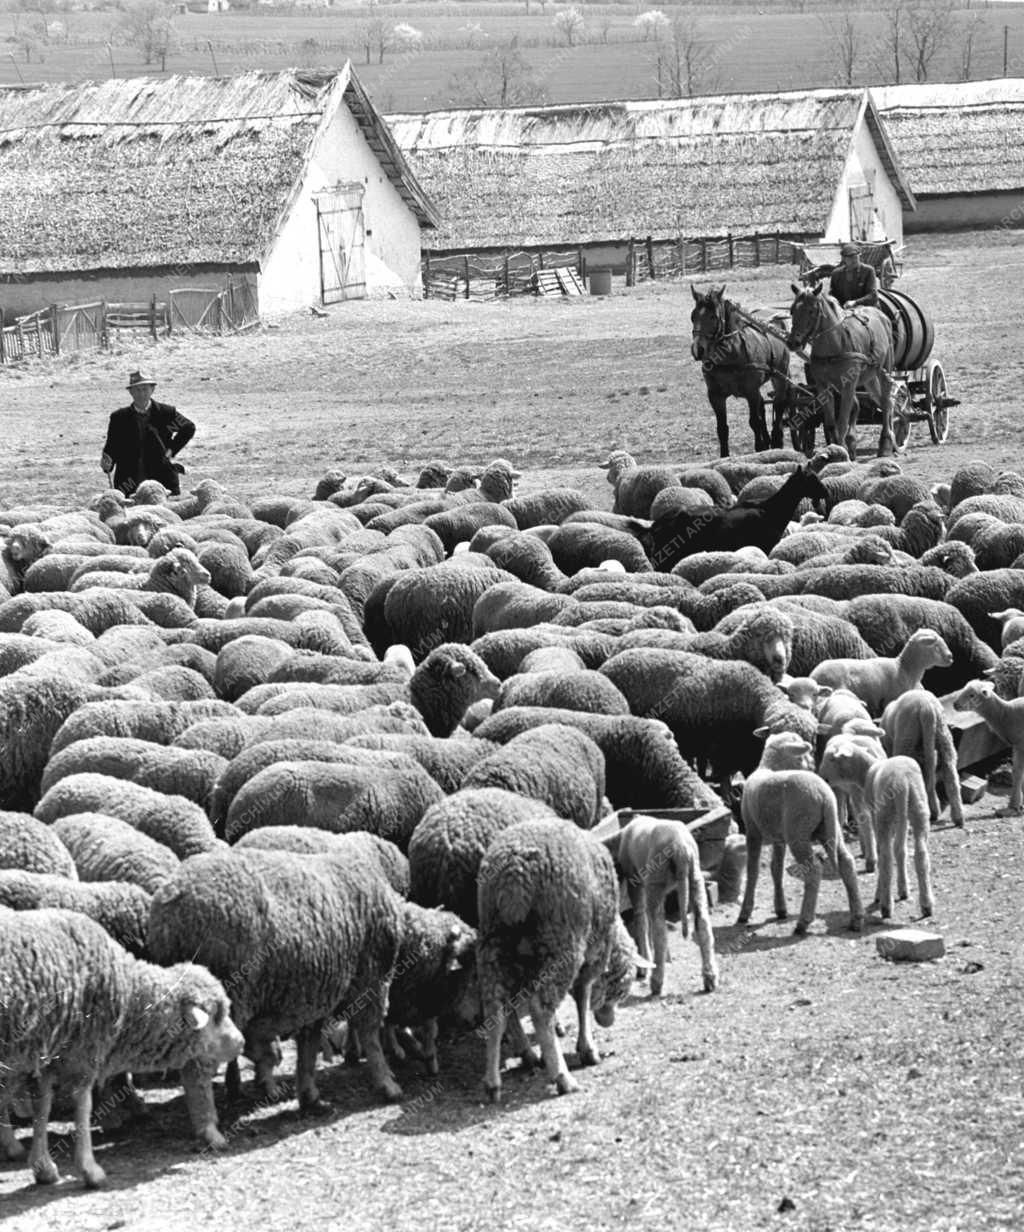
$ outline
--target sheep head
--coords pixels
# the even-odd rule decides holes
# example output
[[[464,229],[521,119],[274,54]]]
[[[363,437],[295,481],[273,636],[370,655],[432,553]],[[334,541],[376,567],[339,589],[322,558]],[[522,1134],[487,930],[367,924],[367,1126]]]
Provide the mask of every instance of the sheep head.
[[[755,730],[754,735],[766,739],[760,765],[762,769],[777,770],[814,770],[813,745],[793,731],[770,732],[769,727],[762,727]]]
[[[944,639],[932,629],[917,629],[908,640],[905,650],[909,650],[919,661],[923,661],[928,667],[950,667],[953,662],[953,655]]]
[[[610,948],[605,967],[594,983],[592,993],[592,1008],[595,1020],[599,1026],[606,1028],[613,1025],[617,1005],[624,1000],[631,990],[636,970],[641,963],[636,947],[620,917],[616,914]]]
[[[970,683],[956,696],[953,702],[953,708],[958,711],[979,711],[989,703],[996,695],[995,685],[990,680],[978,680]]]
[[[464,644],[447,643],[433,649],[417,668],[409,683],[410,698],[422,715],[433,735],[447,737],[454,731],[468,708],[484,698],[497,699],[501,683],[477,654]]]
[[[150,571],[146,589],[176,594],[191,606],[195,605],[197,585],[208,585],[212,579],[209,572],[189,549],[179,547],[172,549],[165,555],[156,559]]]
[[[744,658],[765,673],[776,684],[782,680],[791,659],[794,633],[794,627],[790,618],[783,612],[771,609],[763,609],[742,623],[730,637],[729,641],[736,657]]]
[[[613,487],[617,484],[622,474],[627,471],[638,468],[635,458],[625,450],[615,450],[610,453],[604,462],[599,465],[608,471],[607,480]]]

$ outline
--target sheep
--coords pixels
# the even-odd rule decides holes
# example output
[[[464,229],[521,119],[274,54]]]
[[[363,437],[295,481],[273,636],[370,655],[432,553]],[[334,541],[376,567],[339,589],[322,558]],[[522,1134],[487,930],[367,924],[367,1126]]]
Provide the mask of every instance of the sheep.
[[[477,878],[480,864],[492,840],[507,827],[521,821],[557,816],[549,806],[539,801],[499,788],[463,788],[433,805],[426,811],[413,832],[408,849],[411,900],[426,906],[446,906],[473,927],[478,925]]]
[[[954,474],[950,482],[949,505],[951,510],[968,497],[980,495],[990,492],[996,476],[995,468],[988,463],[980,460],[974,460],[960,466]]]
[[[667,466],[649,466],[639,467],[632,455],[623,450],[612,451],[601,465],[608,472],[607,479],[614,492],[613,513],[648,519],[652,500],[663,488],[680,485],[675,469]]]
[[[517,526],[521,531],[540,524],[559,524],[572,513],[586,510],[589,505],[587,498],[578,490],[566,488],[553,488],[535,492],[525,496],[517,496],[503,502],[504,506],[514,517]]]
[[[539,800],[548,805],[560,816],[570,820],[583,829],[590,829],[600,818],[602,800],[605,794],[605,762],[599,747],[591,738],[575,727],[542,725],[512,738],[473,766],[463,780],[463,788],[497,787]]]
[[[51,757],[78,741],[101,736],[133,738],[161,744],[171,744],[180,734],[199,721],[234,716],[237,712],[228,702],[216,700],[178,701],[111,700],[86,701],[73,711],[57,729],[48,745],[48,753]]]
[[[706,491],[694,486],[684,486],[678,484],[661,489],[651,501],[648,515],[652,521],[683,510],[693,512],[712,507],[714,503],[711,497]]]
[[[477,599],[472,609],[472,638],[476,639],[487,633],[508,628],[527,628],[539,623],[551,621],[567,608],[578,608],[576,597],[547,591],[520,581],[512,581],[492,586]]]
[[[735,503],[734,491],[724,474],[712,463],[710,467],[683,467],[678,473],[678,481],[685,488],[690,488],[706,494],[714,507],[729,508]]]
[[[618,560],[631,573],[645,573],[653,570],[650,561],[635,534],[591,521],[583,522],[569,518],[557,528],[546,542],[556,567],[566,574],[571,575],[588,566],[597,566],[608,560]]]
[[[191,749],[185,750],[169,745],[131,738],[101,735],[78,741],[50,758],[42,774],[40,789],[44,795],[56,783],[72,774],[94,773],[132,782],[156,791],[185,797],[208,811],[215,782],[228,763],[214,753]]]
[[[49,610],[34,613],[28,617],[22,625],[21,633],[27,636],[47,639],[64,643],[89,646],[96,641],[95,635],[78,622],[70,613],[59,611]]]
[[[572,726],[587,735],[598,745],[605,758],[605,792],[614,807],[715,807],[723,803],[681,757],[670,729],[664,722],[630,715],[609,716],[545,707],[512,707],[483,720],[473,731],[474,738],[506,743],[522,733],[544,725]]]
[[[936,600],[944,600],[954,584],[954,579],[942,569],[917,565],[892,565],[847,564],[807,569],[778,580],[791,587],[794,593],[820,595],[838,600],[845,600],[868,594],[901,594]],[[757,582],[764,590],[768,582]]]
[[[961,537],[956,534],[962,521],[972,514],[983,514],[996,518],[1006,523],[1024,523],[1024,501],[1021,497],[1002,494],[983,494],[966,498],[954,504],[947,521],[947,533],[949,537]]]
[[[211,850],[217,842],[207,816],[197,804],[177,794],[165,794],[131,782],[95,773],[71,774],[53,785],[40,800],[33,813],[39,820],[50,823],[64,816],[86,812],[98,812],[118,817],[143,834],[165,845],[181,859]]]
[[[5,1079],[0,1092],[0,1128],[7,1121],[3,1108],[20,1081],[35,1077],[37,1094],[30,1164],[37,1183],[55,1184],[59,1169],[49,1153],[46,1132],[54,1083],[72,1082],[75,1102],[74,1166],[89,1189],[102,1185],[106,1176],[93,1157],[90,1128],[93,1084],[107,1073],[192,1067],[213,1069],[238,1055],[244,1040],[229,1016],[230,1006],[222,984],[201,967],[186,962],[166,969],[133,958],[98,924],[75,911],[47,910],[0,913],[0,1002],[9,1008],[0,1022],[0,1052],[5,1062]],[[21,1151],[9,1130],[0,1129],[0,1145],[11,1159]]]
[[[529,1008],[548,1076],[562,1095],[579,1088],[568,1070],[554,1030],[554,1014],[570,989],[577,1003],[579,1021],[578,1058],[582,1065],[597,1064],[601,1058],[592,1037],[591,1010],[600,1026],[611,1026],[616,1004],[629,992],[637,955],[619,919],[616,876],[611,856],[595,839],[558,819],[520,822],[499,834],[489,847],[479,869],[479,908],[478,974],[487,1040],[485,1087],[492,1103],[501,1100],[501,1043],[509,1010],[518,1022],[519,1010]]]
[[[0,906],[19,911],[55,908],[77,911],[96,921],[122,946],[137,957],[145,957],[145,934],[151,896],[135,883],[116,881],[89,882],[56,874],[31,872],[20,869],[1,869],[0,874]]]
[[[773,731],[790,730],[812,740],[817,724],[807,712],[791,704],[761,671],[744,661],[718,661],[688,652],[639,648],[622,652],[609,659],[601,669],[626,697],[633,714],[661,719],[671,728],[683,757],[695,763],[709,762],[718,778],[726,779],[734,770],[749,771],[757,765],[760,747],[754,730],[767,724]]]
[[[78,875],[72,854],[54,831],[30,815],[18,812],[0,811],[0,869],[19,869],[27,872],[53,874],[64,878],[77,879]]]
[[[1002,611],[989,613],[992,618],[1001,622],[1002,627],[1000,639],[1001,647],[1004,651],[1008,645],[1024,636],[1024,610],[1014,607]]]
[[[84,882],[131,882],[151,894],[172,875],[180,862],[175,854],[164,844],[148,837],[118,818],[100,813],[79,813],[60,817],[48,828],[70,853],[77,876]]]
[[[100,676],[98,683],[105,686],[134,683],[169,700],[199,700],[212,697],[213,682],[216,668],[216,656],[193,643],[182,642],[163,645],[146,656],[125,661],[110,667]],[[98,644],[91,649],[107,658],[107,647],[100,648]],[[166,668],[188,668],[190,673],[168,672]],[[206,688],[195,680],[193,673],[198,673],[210,688]]]
[[[955,578],[962,578],[979,572],[973,550],[968,544],[953,540],[948,540],[928,550],[920,558],[920,563],[925,566],[934,566],[940,568]]]
[[[831,787],[811,771],[812,744],[793,733],[767,733],[761,763],[745,782],[740,809],[746,832],[747,852],[746,887],[737,923],[748,924],[753,909],[762,845],[767,840],[772,846],[771,870],[774,886],[774,903],[777,920],[785,920],[788,916],[783,880],[784,854],[787,846],[802,871],[805,890],[794,934],[804,936],[814,918],[822,870],[812,844],[819,843],[834,860],[847,893],[851,931],[861,932],[864,916],[854,865],[838,823],[836,799]]]
[[[714,631],[697,635],[691,639],[687,648],[691,653],[699,653],[718,660],[742,660],[750,663],[777,684],[789,667],[794,635],[793,622],[783,610],[762,605],[742,618],[733,620],[729,633]]]
[[[946,595],[946,601],[961,612],[980,639],[998,653],[1001,646],[1001,624],[991,613],[1003,611],[1009,608],[1024,606],[1024,571],[1013,568],[1001,568],[971,575],[956,582]]]
[[[828,742],[819,772],[827,783],[860,790],[870,811],[878,852],[878,876],[876,898],[869,911],[877,904],[883,919],[891,919],[893,852],[894,844],[897,876],[897,892],[901,901],[907,897],[906,850],[908,824],[913,834],[921,917],[930,917],[934,910],[928,847],[928,804],[925,786],[920,767],[911,757],[901,756],[886,757],[841,734]]]
[[[153,897],[148,930],[149,949],[157,961],[170,964],[186,954],[226,981],[233,999],[233,1016],[245,1037],[247,1054],[255,1056],[268,1095],[275,1090],[266,1060],[276,1036],[297,1034],[296,1091],[300,1108],[307,1112],[324,1110],[314,1078],[322,1025],[339,1012],[361,1036],[374,1086],[391,1102],[403,1095],[382,1054],[380,1032],[402,935],[401,900],[374,866],[340,849],[314,856],[254,849],[209,854],[186,862]],[[195,1132],[211,1147],[223,1148],[227,1142],[218,1128],[209,1074],[192,1067],[182,1074]]]
[[[360,622],[345,592],[337,586],[318,583],[291,574],[262,579],[256,582],[248,592],[245,599],[246,611],[251,611],[254,606],[263,600],[276,595],[302,596],[322,601],[335,615],[353,646],[364,646],[368,644],[362,632]]]
[[[703,987],[705,992],[715,991],[719,978],[711,926],[706,886],[701,872],[699,850],[695,839],[683,823],[640,815],[632,818],[623,829],[606,841],[621,879],[625,882],[633,912],[633,935],[641,960],[650,961],[653,946],[653,964],[650,980],[651,996],[659,997],[663,991],[668,946],[665,913],[665,898],[674,890],[678,893],[680,925],[683,936],[687,936],[691,912],[694,919],[695,940],[701,953]]]
[[[242,836],[233,846],[233,850],[248,850],[252,849],[286,851],[309,855],[340,851],[367,861],[375,867],[395,892],[404,898],[408,896],[410,887],[410,871],[408,859],[393,843],[374,834],[357,831],[342,835],[295,825],[260,827]]]
[[[818,721],[818,752],[822,757],[830,739],[841,734],[849,736],[880,754],[884,751],[880,743],[885,731],[874,723],[863,701],[849,690],[844,688],[832,689],[827,686],[816,686],[819,691],[815,711]],[[874,829],[869,811],[862,794],[856,789],[847,790],[841,786],[835,788],[840,828],[845,832],[848,818],[851,814],[856,824],[866,873],[875,872],[877,856]],[[913,697],[915,693],[906,693],[903,697]]]
[[[926,672],[923,682],[926,688],[940,695],[962,686],[996,664],[996,655],[978,636],[966,618],[949,603],[901,595],[862,595],[843,604],[843,614],[859,631],[864,639],[877,654],[895,656],[916,630],[930,628],[943,638],[954,657],[951,667],[933,667]]]
[[[788,670],[792,675],[803,676],[809,674],[818,663],[829,658],[872,658],[875,652],[850,621],[837,614],[816,610],[802,597],[782,597],[771,601],[744,605],[725,615],[712,632],[716,635],[730,637],[741,627],[761,612],[781,612],[789,622],[789,653]],[[693,643],[692,649],[701,648],[701,642]],[[751,659],[758,666],[765,666]]]
[[[390,732],[363,732],[346,740],[346,746],[374,751],[404,753],[415,759],[446,794],[458,791],[470,770],[491,751],[486,742],[481,740],[453,740],[429,736]]]
[[[197,620],[194,610],[175,594],[96,587],[79,593],[50,592],[18,595],[0,604],[0,631],[18,631],[26,618],[34,612],[49,609],[68,611],[85,627],[97,635],[116,624],[156,624],[166,628],[185,628],[193,626]]]
[[[880,505],[889,508],[893,513],[897,522],[902,522],[912,507],[921,502],[932,503],[931,494],[927,484],[909,475],[900,474],[887,476],[878,476],[866,479],[858,489],[857,496],[868,503]]]
[[[983,680],[969,683],[954,699],[953,706],[956,711],[972,711],[978,714],[998,737],[1011,747],[1012,753],[1011,791],[1007,807],[997,811],[997,816],[1012,816],[1024,813],[1024,698],[1005,699],[998,697],[991,681]]]
[[[365,750],[347,749],[352,762],[330,761],[280,761],[258,772],[238,790],[226,813],[225,830],[229,842],[269,820],[276,824],[298,824],[319,827],[339,834],[362,829],[389,839],[404,851],[415,827],[427,808],[445,795],[439,786],[414,759],[402,754],[377,754]]]
[[[583,669],[568,672],[552,671],[529,671],[511,676],[502,683],[493,707],[494,714],[511,706],[541,706],[562,708],[609,715],[626,715],[630,713],[626,699],[611,682],[597,671]]]
[[[141,697],[148,696],[156,700],[175,702],[214,700],[214,690],[202,673],[176,663],[170,663],[144,671],[144,664],[130,664],[125,672],[111,671],[104,673],[96,683],[132,686],[134,695]]]
[[[69,589],[72,593],[94,588],[128,588],[139,591],[166,594],[178,597],[190,608],[195,607],[197,586],[210,583],[211,575],[192,552],[185,548],[174,548],[165,555],[154,559],[147,573],[119,573],[115,575],[101,572],[89,572],[72,581]]]
[[[960,783],[957,772],[957,755],[952,734],[941,703],[935,695],[924,689],[917,689],[904,694],[890,703],[883,712],[880,725],[885,734],[885,749],[890,756],[909,756],[914,758],[922,768],[931,822],[937,821],[941,813],[936,788],[936,771],[941,774],[952,822],[955,827],[963,828],[964,820]]]
[[[466,643],[472,640],[472,614],[475,603],[484,592],[495,584],[515,580],[508,574],[492,566],[487,557],[485,566],[476,567],[473,559],[463,554],[452,562],[399,574],[388,592],[384,607],[384,617],[390,642],[400,642],[409,646],[418,662],[424,659],[438,642]]]
[[[895,658],[882,657],[867,660],[843,659],[825,660],[811,671],[811,678],[821,685],[850,690],[862,699],[873,717],[878,717],[888,703],[908,690],[921,687],[923,676],[931,666],[949,667],[953,661],[952,654],[942,637],[930,629],[918,629]]]

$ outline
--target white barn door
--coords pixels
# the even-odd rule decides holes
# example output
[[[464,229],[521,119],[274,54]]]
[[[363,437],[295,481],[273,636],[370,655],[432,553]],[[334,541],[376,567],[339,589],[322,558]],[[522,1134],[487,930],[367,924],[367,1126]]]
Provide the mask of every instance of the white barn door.
[[[316,196],[321,288],[321,300],[326,305],[349,299],[365,298],[366,292],[365,267],[365,228],[363,214],[364,185],[357,183],[339,185]]]

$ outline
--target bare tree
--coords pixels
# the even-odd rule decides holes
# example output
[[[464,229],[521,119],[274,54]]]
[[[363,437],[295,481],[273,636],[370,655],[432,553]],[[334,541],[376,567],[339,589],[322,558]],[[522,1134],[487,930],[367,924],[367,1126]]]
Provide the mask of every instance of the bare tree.
[[[976,37],[980,34],[985,22],[980,13],[973,13],[963,23],[960,38],[960,79],[964,81],[970,80],[972,76],[974,46]]]
[[[883,79],[889,79],[895,84],[900,84],[902,80],[903,59],[906,54],[907,34],[907,6],[904,0],[892,0],[892,4],[882,13],[883,31],[875,45],[874,59],[877,71]]]
[[[543,104],[546,100],[546,92],[542,82],[518,47],[518,41],[514,36],[509,43],[491,48],[481,59],[476,68],[453,79],[449,86],[451,93],[450,104],[455,105],[507,107],[511,106]]]
[[[930,67],[937,52],[948,42],[952,29],[952,0],[920,0],[907,9],[907,28],[914,72],[916,82],[927,81]]]
[[[860,29],[853,13],[846,11],[840,16],[823,16],[821,20],[827,34],[835,69],[835,84],[842,86],[853,86],[861,54],[860,41]]]
[[[162,72],[175,41],[175,32],[173,22],[174,10],[167,0],[134,0],[124,11],[120,24],[126,42],[135,47],[142,53],[144,64],[149,65],[160,59]]]
[[[584,16],[574,4],[570,6],[556,13],[553,19],[553,24],[558,32],[564,37],[568,46],[573,46],[581,41],[584,25]]]
[[[43,59],[42,48],[47,39],[45,18],[37,13],[14,13],[13,18],[13,33],[14,41],[24,55],[26,63],[31,63],[34,55],[37,61]]]
[[[375,53],[379,64],[383,64],[386,51],[390,49],[392,42],[392,29],[382,17],[374,15],[357,26],[353,32],[357,45],[364,50],[366,64],[370,64]]]
[[[676,13],[666,26],[659,26],[658,37],[651,54],[654,64],[659,97],[689,97],[697,93],[711,89],[715,85],[714,58],[701,34],[699,23],[692,13],[684,10]]]

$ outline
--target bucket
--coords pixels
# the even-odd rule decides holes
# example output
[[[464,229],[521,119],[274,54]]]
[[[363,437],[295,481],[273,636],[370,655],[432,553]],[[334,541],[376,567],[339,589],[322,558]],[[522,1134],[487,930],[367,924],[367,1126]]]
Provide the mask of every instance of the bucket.
[[[589,282],[590,294],[594,296],[603,296],[611,294],[611,270],[598,270],[589,273]]]

